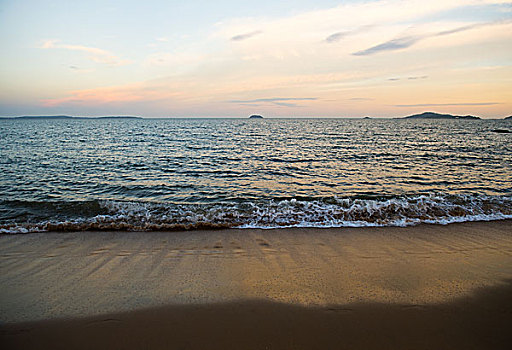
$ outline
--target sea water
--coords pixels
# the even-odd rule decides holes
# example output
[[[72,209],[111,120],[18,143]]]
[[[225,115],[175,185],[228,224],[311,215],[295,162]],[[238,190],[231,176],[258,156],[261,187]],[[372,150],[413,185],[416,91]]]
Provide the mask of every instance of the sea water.
[[[512,134],[497,134],[491,130],[512,128],[512,121],[496,120],[313,119],[70,119],[60,120],[8,119],[0,120],[0,233],[14,233],[65,230],[156,230],[220,228],[335,227],[352,226],[402,226],[423,223],[441,223],[512,218]]]

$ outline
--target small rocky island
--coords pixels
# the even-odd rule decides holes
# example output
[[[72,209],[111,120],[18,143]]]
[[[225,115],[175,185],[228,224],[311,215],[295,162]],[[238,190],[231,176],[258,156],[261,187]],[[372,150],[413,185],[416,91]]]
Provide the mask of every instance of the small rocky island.
[[[512,120],[512,116],[508,116],[508,117],[503,118],[506,120]]]
[[[460,119],[473,120],[477,120],[481,119],[481,118],[474,116],[468,115],[464,116],[460,116],[447,114],[441,114],[433,112],[425,112],[423,113],[404,117],[403,119]]]
[[[263,119],[263,116],[259,115],[252,115],[248,118],[253,119]]]

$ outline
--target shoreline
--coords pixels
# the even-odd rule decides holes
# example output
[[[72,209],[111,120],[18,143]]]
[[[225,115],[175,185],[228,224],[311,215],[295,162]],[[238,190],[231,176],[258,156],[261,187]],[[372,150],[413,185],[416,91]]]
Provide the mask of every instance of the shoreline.
[[[424,224],[412,227],[391,227],[314,229],[308,228],[159,232],[66,232],[0,236],[0,342],[11,348],[65,347],[136,348],[144,347],[159,348],[329,348],[338,344],[342,335],[346,341],[338,348],[505,348],[512,340],[507,331],[512,324],[512,219],[487,222],[471,222],[442,225]]]
[[[197,225],[179,224],[167,226],[156,224],[147,230],[139,228],[135,229],[123,223],[113,228],[107,226],[105,228],[98,224],[98,226],[87,223],[74,223],[72,224],[61,222],[56,223],[48,222],[43,225],[49,225],[49,229],[43,229],[36,231],[31,231],[27,230],[22,226],[13,226],[11,231],[8,229],[0,229],[0,237],[6,236],[41,234],[87,233],[112,233],[116,232],[135,233],[177,233],[209,231],[260,231],[317,230],[369,229],[394,229],[412,228],[424,226],[448,226],[461,224],[503,222],[508,223],[512,223],[512,216],[500,214],[501,215],[490,215],[483,218],[479,215],[461,218],[461,220],[450,220],[428,221],[403,224],[376,224],[368,222],[364,224],[357,222],[349,222],[342,225],[326,226],[311,226],[307,225],[301,226],[292,225],[274,226],[226,226],[214,224],[203,224]]]
[[[341,198],[336,197],[295,199],[291,198],[251,200],[245,203],[233,203],[187,204],[134,201],[98,200],[43,202],[6,201],[2,209],[14,213],[30,213],[19,222],[12,221],[0,225],[0,234],[88,231],[187,231],[200,230],[318,228],[375,227],[399,227],[416,226],[422,224],[439,224],[443,225],[455,223],[505,220],[512,220],[512,196],[502,196],[444,195],[437,193],[404,196],[385,196],[381,198],[360,198],[356,196]],[[68,219],[61,217],[60,212],[66,212],[72,215]]]

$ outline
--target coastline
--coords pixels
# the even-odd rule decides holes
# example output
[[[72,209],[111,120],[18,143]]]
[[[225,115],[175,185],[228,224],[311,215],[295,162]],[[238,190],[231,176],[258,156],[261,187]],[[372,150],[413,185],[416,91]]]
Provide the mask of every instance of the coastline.
[[[173,232],[71,232],[0,236],[0,342],[11,348],[79,347],[128,348],[170,348],[236,348],[329,348],[342,339],[347,340],[338,348],[501,348],[512,340],[507,331],[512,325],[512,220],[398,227],[320,229],[234,230]]]

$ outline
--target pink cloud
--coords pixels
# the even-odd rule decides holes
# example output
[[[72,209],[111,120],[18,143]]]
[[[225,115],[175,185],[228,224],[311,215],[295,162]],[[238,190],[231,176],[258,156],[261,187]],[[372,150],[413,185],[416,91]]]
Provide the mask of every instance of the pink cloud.
[[[90,89],[70,91],[68,96],[64,97],[47,99],[41,100],[43,107],[52,107],[71,104],[78,105],[97,105],[115,103],[124,103],[144,101],[154,101],[175,98],[183,94],[172,89],[166,89],[163,87],[149,87],[141,83],[122,86],[105,87]]]
[[[90,55],[89,58],[95,62],[100,63],[117,66],[131,63],[130,60],[121,59],[108,51],[101,49],[93,47],[89,47],[80,45],[76,45],[60,44],[58,40],[47,40],[39,47],[45,49],[63,49],[75,51],[79,51],[84,52]]]

